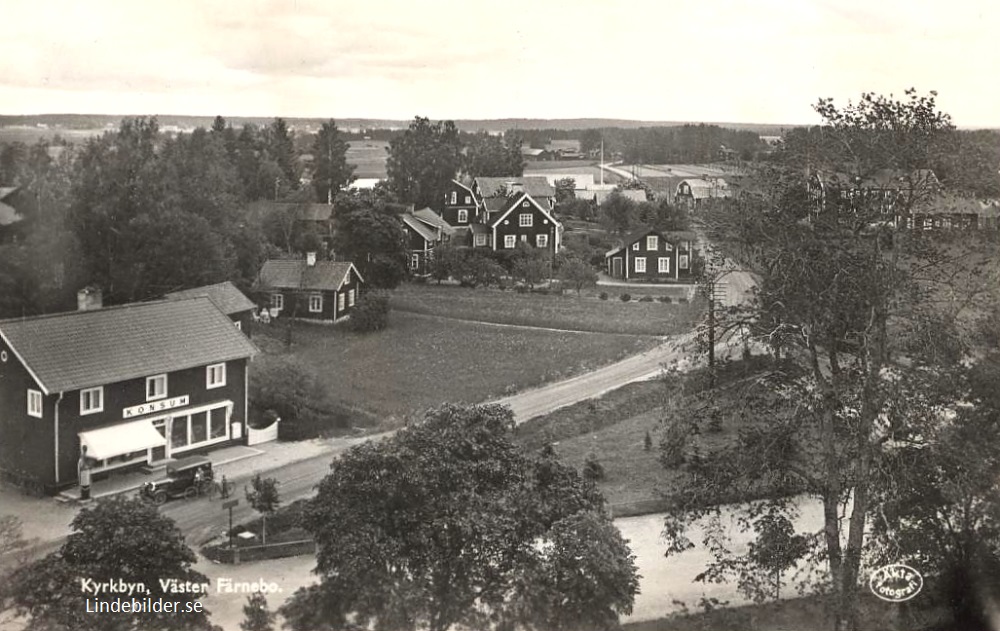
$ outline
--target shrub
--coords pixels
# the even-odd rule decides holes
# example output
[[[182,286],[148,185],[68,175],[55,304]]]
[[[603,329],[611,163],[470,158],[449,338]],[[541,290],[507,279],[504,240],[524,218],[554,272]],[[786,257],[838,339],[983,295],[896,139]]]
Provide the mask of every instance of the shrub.
[[[662,296],[657,299],[662,303],[668,304],[672,303],[672,298],[669,296]]]
[[[619,298],[623,302],[630,302],[632,298],[630,294],[626,293],[622,293]]]
[[[373,292],[362,295],[352,312],[349,322],[351,330],[360,333],[369,333],[385,329],[388,323],[389,301],[387,296],[380,293]]]
[[[688,298],[684,297],[682,297],[678,299],[678,303],[683,304],[685,304],[689,302]]]
[[[593,482],[604,480],[606,476],[606,473],[603,466],[600,462],[595,454],[592,451],[587,457],[583,467],[582,474],[584,478]]]
[[[599,299],[602,300],[608,300],[609,296],[608,296],[607,292],[601,292],[599,295]]]
[[[515,291],[520,294],[525,294],[529,291],[527,287],[523,285],[518,285],[515,287]]]
[[[655,299],[651,296],[647,295],[639,299],[639,302],[646,302],[646,303],[655,301],[653,300]]]

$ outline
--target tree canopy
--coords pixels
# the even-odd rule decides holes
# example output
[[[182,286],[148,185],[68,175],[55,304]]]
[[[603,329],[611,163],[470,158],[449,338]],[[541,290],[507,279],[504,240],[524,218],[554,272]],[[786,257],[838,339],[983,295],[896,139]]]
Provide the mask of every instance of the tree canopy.
[[[520,140],[516,138],[503,138],[483,132],[474,136],[466,147],[464,167],[464,172],[474,177],[487,177],[522,176],[525,164],[521,152]]]
[[[59,550],[34,563],[18,569],[7,583],[3,596],[12,599],[17,614],[28,617],[26,629],[97,631],[211,629],[207,614],[199,602],[199,609],[183,613],[141,612],[86,614],[87,599],[108,600],[109,594],[97,595],[83,590],[84,580],[91,580],[97,583],[123,582],[145,585],[149,593],[135,594],[136,598],[159,597],[182,602],[196,602],[203,594],[188,592],[175,593],[163,590],[161,581],[204,583],[207,577],[191,569],[197,558],[185,543],[183,534],[171,520],[160,515],[155,507],[140,499],[120,496],[80,510],[71,524],[72,531]]]
[[[312,182],[316,192],[316,197],[320,202],[332,203],[338,192],[352,180],[355,166],[347,163],[346,157],[348,146],[347,142],[343,139],[334,121],[330,120],[323,124],[314,141],[312,149],[314,161],[313,165]]]
[[[429,119],[417,116],[404,133],[392,139],[388,147],[387,172],[389,188],[400,201],[422,207],[440,208],[448,185],[461,169],[463,159],[461,140],[457,129],[452,121],[431,123]]]
[[[292,629],[339,629],[346,621],[378,628],[445,630],[457,625],[481,629],[596,629],[616,626],[618,614],[629,613],[638,583],[632,554],[611,521],[600,494],[573,470],[559,463],[551,450],[529,458],[509,440],[514,418],[508,407],[488,405],[468,407],[445,406],[428,412],[424,418],[384,440],[357,446],[335,461],[305,513],[304,523],[317,540],[317,585],[299,590],[281,611]]]
[[[965,371],[973,355],[957,322],[972,299],[990,285],[972,239],[961,249],[934,235],[897,230],[882,199],[872,195],[813,197],[802,168],[758,173],[760,194],[707,217],[724,252],[759,275],[758,293],[749,311],[732,315],[788,362],[747,383],[734,406],[719,403],[733,399],[706,393],[698,403],[672,415],[663,454],[673,465],[682,460],[690,482],[677,497],[666,530],[675,552],[690,544],[682,534],[690,521],[708,512],[705,502],[764,495],[772,499],[745,508],[740,519],[759,533],[755,541],[775,554],[794,549],[801,560],[813,551],[822,562],[822,586],[831,596],[837,630],[859,628],[859,591],[867,570],[863,560],[919,558],[917,551],[896,546],[903,519],[884,529],[872,528],[884,520],[907,473],[903,456],[911,448],[928,457],[952,429],[946,411],[971,396]],[[823,135],[828,140],[813,157],[843,172],[865,174],[888,168],[925,169],[936,156],[936,140],[950,132],[950,120],[936,109],[934,98],[909,92],[902,101],[867,94],[858,103],[840,109],[823,99],[815,107],[825,120]],[[774,568],[761,567],[768,554],[733,555],[717,540],[718,557],[704,576],[720,580],[735,573],[745,585],[773,577]],[[823,505],[824,527],[804,547],[788,527],[801,500],[789,496],[800,491]],[[733,440],[710,448],[702,434],[721,419],[742,428]],[[921,200],[919,189],[892,206],[891,213],[905,213]],[[936,480],[922,492],[933,493]]]

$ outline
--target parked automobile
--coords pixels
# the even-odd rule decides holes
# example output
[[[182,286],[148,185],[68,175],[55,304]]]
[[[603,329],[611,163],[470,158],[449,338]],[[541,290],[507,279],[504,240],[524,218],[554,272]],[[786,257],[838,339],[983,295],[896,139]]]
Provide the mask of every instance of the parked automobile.
[[[213,484],[214,476],[211,460],[203,456],[192,456],[177,460],[167,465],[165,477],[154,481],[145,483],[140,492],[141,496],[159,505],[165,503],[169,498],[183,497],[192,498],[200,494]]]

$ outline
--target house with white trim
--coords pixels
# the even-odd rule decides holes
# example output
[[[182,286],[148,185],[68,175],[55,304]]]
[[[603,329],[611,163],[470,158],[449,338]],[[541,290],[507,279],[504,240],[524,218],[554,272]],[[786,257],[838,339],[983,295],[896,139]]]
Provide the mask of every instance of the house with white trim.
[[[99,297],[81,297],[79,311],[0,321],[0,472],[7,481],[38,486],[52,494],[77,482],[78,465],[84,455],[96,476],[113,470],[154,465],[178,456],[213,449],[242,440],[247,420],[247,378],[249,361],[259,351],[207,297],[146,302],[101,309]]]

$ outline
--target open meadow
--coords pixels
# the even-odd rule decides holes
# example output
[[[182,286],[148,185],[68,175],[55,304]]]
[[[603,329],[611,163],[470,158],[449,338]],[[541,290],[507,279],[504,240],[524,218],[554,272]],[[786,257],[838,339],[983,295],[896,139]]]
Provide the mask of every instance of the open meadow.
[[[687,294],[687,287],[669,286],[601,286],[585,290],[579,297],[575,291],[567,290],[562,295],[517,292],[429,283],[403,285],[392,293],[391,303],[394,310],[442,316],[457,319],[602,333],[655,336],[672,335],[690,330],[702,312],[700,303],[678,303],[676,299]],[[642,296],[674,296],[671,303],[655,301],[623,303],[619,298],[620,293],[629,293],[636,299]],[[598,298],[600,292],[608,293],[609,298],[603,301]]]
[[[388,142],[377,140],[353,140],[348,142],[349,146],[346,155],[347,163],[356,166],[354,176],[360,178],[386,178],[386,167]]]
[[[280,322],[262,330],[254,339],[266,354],[290,357],[303,368],[312,371],[333,399],[388,417],[399,419],[446,402],[477,403],[584,372],[652,347],[659,340],[646,336],[589,334],[506,327],[393,311],[386,331],[365,335],[353,333],[343,326],[294,323],[292,348],[285,348],[285,323]]]

